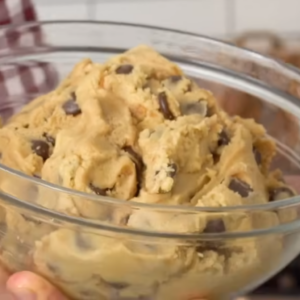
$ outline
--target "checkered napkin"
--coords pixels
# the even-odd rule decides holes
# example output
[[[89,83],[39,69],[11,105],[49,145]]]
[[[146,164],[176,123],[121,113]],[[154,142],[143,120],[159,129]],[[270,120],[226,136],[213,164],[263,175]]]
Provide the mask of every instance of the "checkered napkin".
[[[57,85],[57,75],[52,65],[44,62],[34,60],[26,61],[27,62],[4,64],[0,62],[0,115],[5,120],[20,109],[23,105],[27,103],[38,95],[46,93]],[[44,38],[41,27],[37,25],[33,27],[26,26],[26,22],[32,22],[37,21],[37,15],[31,0],[0,0],[0,60],[5,56],[10,56],[23,50],[28,47],[35,47],[43,45],[45,36]],[[19,25],[23,24],[25,25],[18,28],[13,28],[1,27],[7,25]]]

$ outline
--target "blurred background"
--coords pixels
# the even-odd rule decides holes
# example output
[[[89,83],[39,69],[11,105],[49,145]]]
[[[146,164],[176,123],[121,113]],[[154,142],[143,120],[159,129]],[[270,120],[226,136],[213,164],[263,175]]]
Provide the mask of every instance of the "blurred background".
[[[68,20],[72,19],[87,20],[104,20],[135,23],[166,27],[211,36],[229,41],[245,47],[251,48],[268,54],[300,68],[300,0],[71,0],[32,0],[40,20]],[[300,256],[284,270],[253,293],[268,299],[281,296],[285,299],[291,297],[300,298]],[[13,6],[16,0],[8,0],[9,5]],[[300,99],[300,91],[298,95]]]
[[[69,19],[110,20],[123,22],[141,23],[173,28],[213,36],[224,38],[232,37],[239,33],[242,33],[249,30],[271,30],[281,35],[291,37],[300,35],[300,0],[71,0],[32,0],[35,4],[40,18],[44,20]],[[8,2],[14,2],[14,0]]]

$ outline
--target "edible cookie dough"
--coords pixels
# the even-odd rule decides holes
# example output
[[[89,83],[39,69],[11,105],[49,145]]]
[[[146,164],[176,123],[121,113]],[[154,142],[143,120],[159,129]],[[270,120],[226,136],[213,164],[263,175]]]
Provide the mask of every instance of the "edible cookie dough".
[[[46,220],[40,215],[24,211],[20,213],[7,206],[2,217],[6,233],[0,242],[1,262],[12,271],[27,269],[33,270],[49,279],[74,300],[109,300],[156,299],[189,300],[196,296],[217,297],[235,291],[274,271],[283,246],[281,236],[261,236],[249,238],[233,238],[244,232],[270,228],[297,218],[294,211],[284,213],[238,209],[226,212],[226,207],[261,204],[294,196],[295,192],[284,183],[279,172],[269,172],[269,166],[275,154],[275,145],[266,135],[264,128],[253,121],[229,116],[218,107],[212,94],[196,85],[192,80],[185,76],[180,68],[147,46],[140,46],[112,58],[102,65],[87,59],[79,63],[57,89],[34,100],[0,129],[0,143],[1,163],[30,176],[25,179],[12,174],[0,174],[0,187],[2,191],[20,199],[64,215],[88,219],[93,222],[123,230],[124,234],[102,227],[97,230],[63,223],[55,219]],[[152,238],[151,233],[189,235],[189,238]],[[152,209],[153,204],[172,205],[172,209]],[[128,234],[141,229],[145,234]],[[47,188],[48,181],[57,188]],[[39,179],[34,181],[29,180],[31,176]],[[60,192],[58,186],[66,188]],[[119,199],[112,202],[110,198]]]

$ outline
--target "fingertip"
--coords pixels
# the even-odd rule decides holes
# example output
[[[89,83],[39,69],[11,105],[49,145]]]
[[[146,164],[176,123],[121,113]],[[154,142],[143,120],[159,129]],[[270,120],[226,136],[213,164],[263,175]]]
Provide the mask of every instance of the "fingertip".
[[[9,277],[6,284],[7,288],[15,289],[16,288],[21,288],[30,286],[35,285],[41,286],[43,283],[43,279],[33,273],[32,273],[28,271],[24,271],[16,273],[15,273]]]
[[[6,284],[7,289],[15,295],[19,295],[24,292],[30,292],[36,295],[38,299],[46,299],[65,300],[66,298],[51,284],[43,278],[33,273],[26,271],[22,271],[24,272],[19,272],[12,275],[8,280]]]

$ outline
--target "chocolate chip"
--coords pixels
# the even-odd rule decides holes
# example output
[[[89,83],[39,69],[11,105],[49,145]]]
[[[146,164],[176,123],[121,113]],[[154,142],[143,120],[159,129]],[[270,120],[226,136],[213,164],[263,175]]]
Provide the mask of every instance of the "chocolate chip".
[[[284,187],[280,187],[270,190],[269,193],[269,200],[272,201],[281,200],[289,198],[294,196],[294,194],[292,190],[290,188],[283,186]]]
[[[250,186],[250,185],[243,181],[237,178],[232,178],[229,184],[228,188],[234,192],[238,193],[242,198],[248,197],[249,193],[253,191],[253,190]]]
[[[213,251],[217,252],[220,248],[221,246],[222,248],[223,243],[219,241],[205,241],[196,247],[196,251],[199,253],[202,253],[206,251]]]
[[[137,182],[137,189],[136,194],[137,196],[141,187],[141,182],[144,166],[143,161],[139,154],[134,151],[131,146],[126,146],[122,149],[129,154],[135,165]]]
[[[142,87],[143,90],[150,88],[149,82],[146,82]]]
[[[226,231],[225,225],[223,220],[221,219],[212,219],[207,222],[206,226],[203,231],[205,233],[221,233]]]
[[[174,120],[174,117],[172,113],[169,108],[167,98],[167,96],[165,92],[162,92],[158,94],[158,100],[160,108],[160,110],[166,119],[170,120]]]
[[[227,259],[231,257],[234,252],[236,252],[241,253],[242,251],[241,250],[237,251],[236,250],[234,247],[227,248],[224,242],[218,241],[205,241],[196,247],[196,251],[199,253],[202,253],[206,251],[212,251],[216,252],[220,255],[223,255],[225,259]]]
[[[191,83],[189,83],[186,90],[185,89],[185,93],[190,92],[191,92],[193,88],[193,84]]]
[[[206,103],[205,103],[201,101],[199,102],[195,102],[183,104],[181,106],[181,110],[182,114],[186,115],[197,114],[204,116],[208,115],[207,114],[207,112]]]
[[[206,116],[206,117],[210,117],[214,115],[215,113],[215,109],[212,107],[207,107]]]
[[[53,137],[46,133],[43,133],[43,137],[45,137],[46,141],[52,145],[53,146],[55,146],[55,139]]]
[[[78,247],[79,248],[83,250],[89,250],[91,249],[91,245],[87,239],[86,239],[82,233],[78,232],[75,235],[75,240],[76,244]]]
[[[0,159],[2,159],[2,153],[0,153]]]
[[[91,190],[95,192],[96,195],[106,196],[107,195],[107,191],[110,189],[104,189],[94,186],[91,182],[89,186]]]
[[[261,165],[262,161],[262,156],[260,152],[259,152],[257,148],[253,148],[253,152],[255,160],[258,165]]]
[[[131,73],[134,67],[132,67],[134,66],[129,64],[125,64],[120,66],[115,70],[116,74],[126,74],[126,75]]]
[[[133,160],[135,164],[137,173],[137,177],[141,178],[143,170],[144,165],[142,159],[139,154],[138,154],[129,146],[125,146],[123,149],[124,151],[128,153]]]
[[[107,285],[115,289],[119,289],[118,290],[126,288],[130,286],[130,284],[125,282],[113,282],[107,281],[102,278],[102,282],[103,282]]]
[[[175,76],[170,76],[169,79],[172,83],[176,83],[181,80],[182,80],[182,76],[178,75],[173,75]]]
[[[174,163],[172,163],[168,165],[168,169],[173,169],[168,171],[168,176],[172,178],[174,178],[176,176],[177,170],[177,165]]]
[[[74,99],[70,99],[64,103],[62,107],[66,114],[67,115],[77,116],[78,115],[81,113],[81,110],[77,103],[76,103]]]
[[[219,147],[228,145],[230,141],[230,140],[226,132],[223,129],[219,135],[218,145]]]
[[[41,140],[33,140],[31,143],[31,148],[34,153],[39,156],[42,157],[43,161],[46,161],[49,157],[49,145],[45,142]]]
[[[22,127],[26,129],[29,128],[29,124],[26,124]]]
[[[225,248],[221,246],[220,246],[218,250],[218,254],[221,255],[222,255],[226,258],[225,259],[231,258],[229,257],[232,256],[233,251],[231,249]]]
[[[216,153],[212,153],[212,156],[214,164],[217,164],[220,160],[220,154]]]
[[[130,286],[130,284],[123,282],[107,282],[107,284],[115,289],[119,289],[118,290],[126,288]]]
[[[125,226],[123,225],[127,225],[128,222],[130,217],[130,214],[127,215],[122,218],[121,217],[120,224],[121,225]]]
[[[48,268],[53,274],[53,275],[57,275],[60,274],[60,270],[58,266],[51,263],[46,263],[46,265]]]
[[[244,252],[244,251],[241,247],[237,246],[232,246],[229,248],[224,247],[224,243],[223,245],[220,245],[218,249],[218,253],[219,255],[223,255],[225,258],[226,259],[230,258],[234,253],[238,253],[240,254]]]

